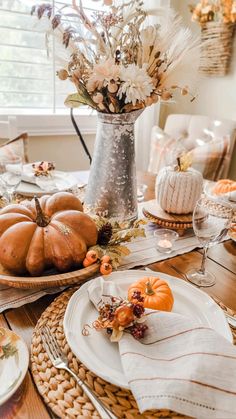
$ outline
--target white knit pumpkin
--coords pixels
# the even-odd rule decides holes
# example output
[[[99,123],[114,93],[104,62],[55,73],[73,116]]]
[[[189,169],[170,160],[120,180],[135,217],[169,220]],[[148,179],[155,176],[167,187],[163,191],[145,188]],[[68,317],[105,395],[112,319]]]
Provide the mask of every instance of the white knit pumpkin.
[[[172,167],[168,166],[163,168],[158,174],[156,180],[156,197],[159,204],[162,209],[169,213],[178,214],[187,214],[192,212],[198,199],[199,199],[202,192],[203,182],[202,174],[198,171],[192,168],[189,168],[185,171],[179,171]]]

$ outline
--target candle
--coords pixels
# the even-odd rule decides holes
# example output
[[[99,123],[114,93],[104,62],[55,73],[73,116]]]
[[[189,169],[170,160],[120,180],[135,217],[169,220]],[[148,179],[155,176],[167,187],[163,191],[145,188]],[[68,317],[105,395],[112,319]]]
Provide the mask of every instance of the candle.
[[[156,237],[156,246],[158,251],[164,253],[171,253],[173,248],[174,243],[177,239],[179,237],[177,233],[175,231],[166,229],[157,229],[154,233],[154,237]]]
[[[167,239],[160,239],[158,242],[158,246],[161,247],[166,248],[164,249],[168,249],[172,248],[172,242]]]

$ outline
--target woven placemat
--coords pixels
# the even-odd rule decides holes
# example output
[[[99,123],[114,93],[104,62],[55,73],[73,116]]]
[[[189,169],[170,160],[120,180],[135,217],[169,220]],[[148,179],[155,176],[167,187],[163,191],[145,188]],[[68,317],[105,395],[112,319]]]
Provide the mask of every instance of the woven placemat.
[[[68,358],[70,368],[95,391],[100,400],[110,407],[113,412],[120,419],[130,419],[143,418],[147,419],[156,418],[185,418],[187,417],[167,410],[162,410],[147,412],[142,415],[138,411],[136,403],[131,392],[113,385],[96,376],[90,371],[74,356],[69,347],[66,340],[63,329],[63,320],[66,307],[71,296],[75,291],[75,287],[65,292],[55,299],[53,303],[46,309],[40,318],[35,328],[32,339],[31,350],[31,369],[36,386],[44,401],[52,410],[57,415],[61,418],[79,419],[99,417],[92,404],[84,394],[73,378],[65,370],[58,370],[53,367],[44,349],[39,331],[42,326],[46,324],[50,328],[63,352]],[[230,311],[230,314],[236,314]]]

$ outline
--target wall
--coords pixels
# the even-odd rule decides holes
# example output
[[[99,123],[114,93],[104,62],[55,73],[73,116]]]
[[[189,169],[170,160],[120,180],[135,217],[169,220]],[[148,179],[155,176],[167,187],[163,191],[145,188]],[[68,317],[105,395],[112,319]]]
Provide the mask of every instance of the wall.
[[[55,162],[57,169],[62,170],[89,170],[89,161],[81,145],[78,137],[70,135],[71,136],[43,136],[39,137],[33,136],[29,138],[28,149],[29,161],[35,161],[42,160],[51,161]],[[94,135],[85,135],[84,137],[87,147],[92,154],[94,143]]]
[[[198,96],[196,100],[192,103],[184,98],[180,98],[176,104],[165,105],[161,112],[162,124],[163,125],[167,115],[171,113],[187,113],[208,115],[219,119],[222,118],[234,120],[236,121],[236,37],[235,35],[234,50],[231,63],[230,73],[224,77],[208,77],[200,76],[197,69],[193,70],[193,77],[195,80],[195,85],[194,89]],[[188,6],[191,2],[188,0],[171,0],[171,5],[183,18],[184,23],[191,28],[195,34],[200,34],[199,24],[191,22],[191,15]],[[230,176],[236,179],[236,148],[235,148],[230,170]]]

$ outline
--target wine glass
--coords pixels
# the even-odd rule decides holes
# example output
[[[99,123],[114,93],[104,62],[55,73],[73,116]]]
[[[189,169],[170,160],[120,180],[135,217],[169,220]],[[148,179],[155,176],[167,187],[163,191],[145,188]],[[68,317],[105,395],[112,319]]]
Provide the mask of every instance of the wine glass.
[[[147,188],[148,188],[146,184],[138,183],[137,186],[137,201],[139,202],[143,202],[145,197],[145,192],[146,194]]]
[[[192,283],[198,286],[205,287],[209,287],[215,285],[215,278],[213,274],[209,272],[205,269],[208,248],[222,240],[227,233],[231,223],[233,215],[233,208],[229,203],[221,202],[222,203],[210,201],[205,198],[200,198],[195,207],[193,215],[193,226],[194,232],[200,242],[203,246],[203,255],[200,270],[193,269],[187,272],[187,279]]]
[[[0,160],[0,181],[3,186],[4,186],[8,199],[9,202],[11,202],[13,198],[13,195],[18,185],[20,184],[22,175],[22,161],[21,157],[16,156],[11,159],[4,159]]]

